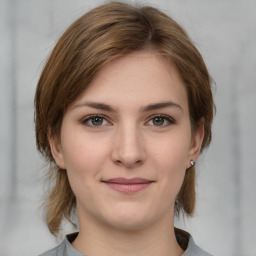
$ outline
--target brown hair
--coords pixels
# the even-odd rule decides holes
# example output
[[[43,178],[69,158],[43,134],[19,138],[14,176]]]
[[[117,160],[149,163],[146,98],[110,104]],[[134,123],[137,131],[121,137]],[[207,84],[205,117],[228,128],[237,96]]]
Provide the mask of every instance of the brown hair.
[[[118,57],[136,51],[152,49],[167,57],[176,67],[182,79],[187,90],[191,123],[194,130],[204,119],[204,128],[205,134],[201,151],[208,146],[211,140],[211,129],[214,107],[208,71],[200,54],[194,46],[185,31],[172,19],[157,9],[147,6],[132,6],[118,2],[110,2],[94,9],[82,16],[67,29],[58,41],[46,63],[38,83],[35,98],[35,124],[37,148],[50,164],[48,176],[53,183],[45,203],[47,225],[51,233],[55,235],[59,232],[60,225],[64,217],[70,220],[76,207],[75,197],[70,187],[66,171],[59,168],[54,161],[50,148],[47,136],[49,131],[53,136],[59,136],[64,113],[67,108],[86,88],[104,64]],[[188,215],[192,215],[195,207],[195,171],[194,167],[187,171],[181,190],[178,195],[175,206],[176,214],[182,210]]]

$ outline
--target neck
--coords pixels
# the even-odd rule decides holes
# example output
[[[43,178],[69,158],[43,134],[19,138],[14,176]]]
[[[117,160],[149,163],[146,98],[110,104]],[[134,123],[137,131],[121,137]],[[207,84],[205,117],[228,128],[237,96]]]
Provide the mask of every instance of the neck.
[[[98,256],[105,255],[103,256],[118,255],[127,256],[142,255],[153,256],[157,255],[162,256],[178,256],[182,255],[183,251],[177,243],[174,231],[173,220],[170,215],[164,217],[161,221],[154,223],[149,227],[136,230],[119,230],[110,226],[95,225],[94,220],[88,221],[88,220],[84,223],[80,219],[80,230],[78,236],[72,244],[75,249],[88,256]]]

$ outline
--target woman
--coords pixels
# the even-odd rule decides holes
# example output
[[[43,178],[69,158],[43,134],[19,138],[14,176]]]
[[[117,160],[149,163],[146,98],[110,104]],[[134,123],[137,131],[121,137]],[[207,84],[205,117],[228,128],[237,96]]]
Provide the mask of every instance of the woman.
[[[195,207],[195,162],[198,156],[211,142],[211,126],[214,107],[208,71],[201,56],[181,27],[169,17],[153,7],[134,7],[120,2],[112,2],[98,7],[87,13],[72,24],[58,41],[45,66],[39,81],[35,97],[35,118],[37,147],[50,164],[49,176],[53,183],[45,203],[47,224],[51,234],[58,235],[63,217],[71,221],[77,212],[80,232],[68,235],[59,246],[43,254],[43,256],[62,255],[68,256],[79,255],[95,256],[102,255],[198,255],[210,255],[194,244],[192,237],[187,232],[174,228],[174,215],[182,212],[189,216],[193,215]]]

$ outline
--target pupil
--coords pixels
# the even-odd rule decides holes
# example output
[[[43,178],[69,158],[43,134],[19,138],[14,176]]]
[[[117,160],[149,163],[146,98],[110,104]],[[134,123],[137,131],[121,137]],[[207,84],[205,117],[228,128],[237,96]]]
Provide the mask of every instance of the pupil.
[[[160,126],[158,125],[163,125],[164,121],[165,120],[161,117],[157,117],[153,119],[153,121],[154,125]]]
[[[99,117],[96,117],[92,119],[93,126],[94,125],[101,125],[103,122],[103,118]]]

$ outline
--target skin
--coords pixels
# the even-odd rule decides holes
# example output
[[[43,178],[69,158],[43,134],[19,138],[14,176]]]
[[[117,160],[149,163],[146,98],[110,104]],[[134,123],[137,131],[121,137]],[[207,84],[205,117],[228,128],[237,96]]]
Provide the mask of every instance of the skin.
[[[182,81],[175,67],[164,58],[155,52],[146,52],[142,51],[126,55],[111,62],[101,69],[84,93],[68,107],[63,119],[60,138],[49,137],[52,153],[58,166],[67,170],[69,181],[77,200],[77,206],[80,228],[78,236],[72,245],[79,251],[85,254],[94,256],[101,255],[182,255],[183,251],[177,243],[174,232],[174,203],[183,181],[186,169],[190,167],[190,160],[196,160],[199,154],[204,133],[202,124],[192,135],[189,114],[187,93]],[[132,193],[125,193],[117,191],[106,185],[105,181],[117,177],[131,178],[138,177],[151,181],[150,185],[140,191]],[[90,103],[99,103],[107,105],[113,109],[102,109],[102,105],[94,105]],[[156,106],[155,103],[168,103],[167,106]],[[97,120],[89,115],[101,115]],[[145,108],[150,105],[155,105],[154,109]]]

